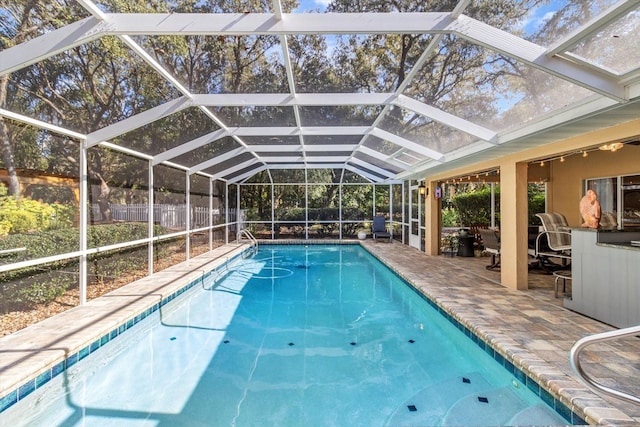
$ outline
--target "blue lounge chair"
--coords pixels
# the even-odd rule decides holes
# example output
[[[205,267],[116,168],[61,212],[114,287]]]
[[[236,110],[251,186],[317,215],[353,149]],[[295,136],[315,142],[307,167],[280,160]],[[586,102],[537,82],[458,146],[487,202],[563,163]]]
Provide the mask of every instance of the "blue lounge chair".
[[[385,217],[381,215],[378,215],[373,218],[372,235],[374,240],[381,239],[388,239],[388,241],[391,241],[392,235],[387,231],[386,221]]]

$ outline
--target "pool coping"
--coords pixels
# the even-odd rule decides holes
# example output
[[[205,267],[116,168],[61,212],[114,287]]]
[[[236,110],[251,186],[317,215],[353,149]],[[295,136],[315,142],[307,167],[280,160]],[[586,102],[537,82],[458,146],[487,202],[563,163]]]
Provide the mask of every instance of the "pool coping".
[[[134,282],[89,302],[83,306],[73,308],[8,336],[0,338],[0,349],[11,348],[12,360],[16,352],[24,353],[24,357],[11,364],[5,363],[5,350],[0,350],[0,414],[59,374],[153,313],[203,280],[226,263],[246,253],[250,248],[248,244],[229,244]],[[420,295],[454,325],[543,400],[573,424],[625,425],[634,424],[635,420],[613,407],[579,382],[522,348],[512,340],[498,332],[484,329],[449,304],[438,293],[416,280],[375,249],[381,247],[390,248],[389,244],[354,240],[331,241],[319,239],[313,240],[264,241],[263,245],[359,245],[406,282]],[[40,345],[30,334],[41,335],[48,332],[57,335],[50,344]],[[82,323],[73,323],[70,328],[59,326],[68,317],[76,319],[81,313]],[[395,250],[406,245],[394,245]]]

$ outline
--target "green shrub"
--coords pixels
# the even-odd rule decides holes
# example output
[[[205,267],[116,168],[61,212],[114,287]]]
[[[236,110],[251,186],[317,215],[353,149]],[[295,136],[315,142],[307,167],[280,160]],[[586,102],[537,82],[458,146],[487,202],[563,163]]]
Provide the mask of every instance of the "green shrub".
[[[57,213],[55,208],[49,204],[26,198],[17,199],[11,196],[0,197],[0,222],[6,225],[1,229],[6,230],[9,224],[7,234],[13,234],[24,233],[32,231],[46,230],[50,228],[52,224],[52,219],[56,218]]]
[[[538,186],[530,185],[528,191],[528,224],[536,224],[541,225],[540,220],[534,215],[537,213],[541,213],[545,212],[545,197],[544,188]]]
[[[452,208],[446,208],[442,210],[442,227],[450,227],[459,226],[460,224],[457,211]]]
[[[72,275],[64,274],[60,272],[53,271],[38,275],[34,281],[29,283],[22,282],[15,294],[16,302],[28,305],[40,303],[47,303],[62,295],[71,287],[77,283],[76,276]]]
[[[453,202],[459,217],[459,225],[467,226],[474,225],[489,225],[491,222],[491,187],[487,187],[465,193],[460,193],[455,196]],[[495,191],[496,208],[496,212],[499,212],[499,191]]]
[[[8,224],[9,226],[8,231],[13,234],[20,233],[25,233],[29,231],[36,230],[37,226],[37,218],[33,213],[25,211],[15,210],[0,211],[0,220]]]
[[[70,228],[74,226],[74,219],[77,214],[77,208],[72,205],[66,205],[55,203],[50,206],[54,209],[54,215],[51,220],[50,229],[63,229]]]
[[[78,259],[69,259],[48,264],[0,273],[0,313],[30,307],[39,303],[48,303],[63,294],[69,289],[78,286]],[[0,238],[0,249],[9,249],[25,247],[27,256],[31,259],[41,258],[59,254],[77,251],[79,247],[79,230],[75,228],[67,228],[20,234],[11,234]],[[136,270],[143,270],[146,275],[147,244],[143,245],[90,255],[88,259],[92,266],[92,274],[99,280],[109,280]],[[145,238],[148,232],[146,223],[120,223],[91,226],[88,233],[89,246],[96,247]],[[156,256],[160,258],[170,255],[169,249],[172,245],[163,241],[156,245]],[[4,262],[18,262],[26,255],[23,251],[6,256]],[[160,235],[166,232],[161,226],[155,226],[155,234]]]
[[[11,228],[11,224],[8,220],[4,219],[0,219],[0,236],[5,236],[10,233],[9,232]]]

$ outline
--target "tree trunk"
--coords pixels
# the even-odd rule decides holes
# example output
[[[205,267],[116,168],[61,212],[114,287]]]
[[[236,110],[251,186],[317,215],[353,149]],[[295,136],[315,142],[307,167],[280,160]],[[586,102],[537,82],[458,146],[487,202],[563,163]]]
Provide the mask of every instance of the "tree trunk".
[[[4,165],[8,174],[8,194],[20,198],[21,192],[14,160],[13,148],[9,136],[6,123],[3,117],[0,117],[0,143]],[[38,5],[38,0],[29,0],[24,6],[21,20],[17,26],[14,38],[5,45],[5,49],[22,42],[29,31],[29,17],[31,13]],[[8,85],[10,74],[7,74],[0,77],[0,108],[6,108]]]
[[[21,195],[21,192],[14,160],[13,149],[9,136],[6,123],[3,117],[0,117],[0,144],[4,165],[8,175],[8,194],[20,199]],[[0,76],[0,106],[5,106],[7,94],[7,90],[9,75]]]
[[[109,203],[109,199],[110,189],[107,184],[99,173],[94,174],[99,178],[100,182],[100,193],[97,200],[101,213],[103,222],[112,222],[112,213],[110,209]]]

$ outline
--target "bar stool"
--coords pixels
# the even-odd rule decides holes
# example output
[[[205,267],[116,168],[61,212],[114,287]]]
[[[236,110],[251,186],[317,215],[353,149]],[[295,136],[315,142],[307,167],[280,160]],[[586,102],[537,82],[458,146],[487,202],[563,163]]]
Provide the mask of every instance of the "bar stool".
[[[560,280],[562,280],[563,286],[563,293],[566,293],[566,281],[572,279],[571,271],[569,270],[557,270],[559,271],[554,271],[553,274],[555,278],[554,282],[555,294],[555,298],[558,298],[558,284]]]

